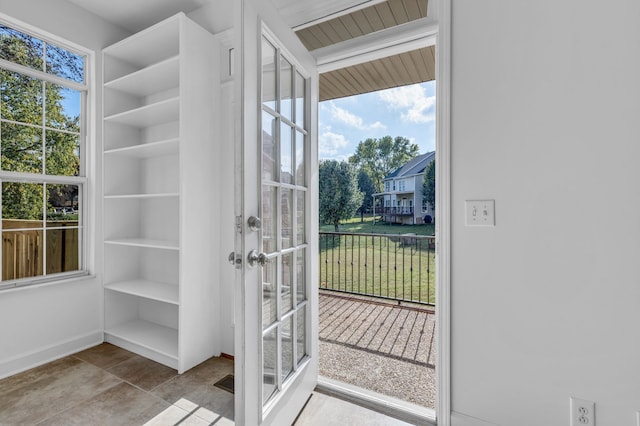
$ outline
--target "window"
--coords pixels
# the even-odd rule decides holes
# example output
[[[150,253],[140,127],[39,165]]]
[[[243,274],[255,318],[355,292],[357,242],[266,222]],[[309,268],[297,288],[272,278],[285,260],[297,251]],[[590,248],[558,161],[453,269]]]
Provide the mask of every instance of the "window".
[[[399,182],[399,191],[404,191],[405,189],[405,182],[406,181],[402,180],[400,181]]]
[[[86,79],[86,55],[0,22],[0,173],[2,222],[0,228],[2,239],[0,250],[2,255],[0,289],[80,274],[84,269],[83,242],[83,202],[86,198],[86,174],[84,162],[85,116],[88,87]]]
[[[385,182],[385,192],[389,192],[390,190],[390,182],[386,181],[388,182]]]
[[[397,190],[396,189],[396,183],[397,182],[393,181],[393,191]]]

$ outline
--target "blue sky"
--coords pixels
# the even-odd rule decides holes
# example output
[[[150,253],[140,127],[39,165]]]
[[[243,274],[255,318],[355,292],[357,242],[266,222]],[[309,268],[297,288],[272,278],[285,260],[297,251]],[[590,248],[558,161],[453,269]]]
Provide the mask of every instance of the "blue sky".
[[[405,137],[419,146],[421,154],[435,150],[435,81],[390,89],[382,91],[322,102],[319,106],[319,159],[330,159],[345,160],[354,153],[359,142],[369,138],[380,138],[388,135],[393,137],[400,136]]]

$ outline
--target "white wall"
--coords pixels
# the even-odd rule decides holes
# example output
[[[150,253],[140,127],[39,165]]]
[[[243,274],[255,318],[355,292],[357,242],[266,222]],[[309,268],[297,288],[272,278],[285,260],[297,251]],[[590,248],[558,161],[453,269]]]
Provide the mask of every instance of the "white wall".
[[[226,259],[227,255],[235,250],[235,219],[234,202],[236,195],[235,181],[236,173],[234,156],[235,152],[233,133],[234,129],[233,108],[234,94],[232,77],[228,75],[229,65],[228,49],[233,42],[233,36],[231,32],[233,21],[233,7],[224,8],[217,4],[213,4],[198,9],[187,16],[192,19],[204,28],[218,36],[222,46],[221,51],[221,76],[224,81],[220,96],[220,101],[222,105],[220,109],[222,115],[220,119],[222,126],[218,142],[221,167],[218,171],[218,180],[215,184],[220,193],[220,201],[218,205],[212,207],[220,210],[219,239],[219,253]],[[221,302],[219,316],[218,314],[221,338],[220,347],[223,354],[234,355],[234,316],[235,268],[223,259],[219,273]]]
[[[635,425],[635,410],[640,409],[640,271],[638,267],[640,252],[640,2],[633,0],[594,1],[456,0],[452,3],[452,410],[470,417],[505,426],[569,425],[569,395],[596,401],[597,425],[608,426]],[[496,228],[469,228],[464,226],[464,199],[496,199]]]
[[[0,291],[0,351],[0,378],[16,372],[92,345],[102,341],[102,296],[100,272],[102,255],[99,242],[101,238],[101,203],[90,205],[89,219],[94,226],[90,235],[91,255],[91,272],[98,277],[62,283]],[[125,32],[62,0],[0,0],[0,12],[87,48],[97,51],[95,69],[101,70],[100,49],[126,36]],[[89,190],[100,199],[100,182],[101,170],[98,158],[102,149],[100,119],[93,123],[96,137],[94,145],[90,147],[90,162],[93,167]],[[99,71],[96,75],[96,117],[101,117],[100,76]]]

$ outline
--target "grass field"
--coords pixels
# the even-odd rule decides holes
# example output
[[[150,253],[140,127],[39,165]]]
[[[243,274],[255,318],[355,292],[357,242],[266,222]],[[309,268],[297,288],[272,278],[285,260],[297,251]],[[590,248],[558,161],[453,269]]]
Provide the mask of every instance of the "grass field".
[[[433,225],[391,225],[378,223],[374,224],[370,218],[363,225],[358,217],[340,226],[340,232],[361,233],[366,235],[356,235],[320,234],[320,288],[324,288],[426,303],[435,304],[435,250],[433,238],[389,237],[366,236],[367,233],[433,235]],[[321,232],[333,232],[333,226],[321,226]]]
[[[375,225],[372,217],[365,217],[362,223],[360,217],[354,217],[341,223],[339,227],[339,232],[356,233],[374,233],[395,234],[414,233],[418,235],[434,235],[435,229],[435,224],[409,225],[392,224],[381,222],[378,216]],[[334,227],[331,223],[330,225],[320,225],[320,232],[334,232]]]

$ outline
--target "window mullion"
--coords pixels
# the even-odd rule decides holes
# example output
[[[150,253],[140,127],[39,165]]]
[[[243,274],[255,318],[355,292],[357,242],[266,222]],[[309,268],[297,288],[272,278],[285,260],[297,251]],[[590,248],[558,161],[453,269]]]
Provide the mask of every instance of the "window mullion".
[[[0,67],[8,71],[14,72],[51,83],[75,90],[80,91],[87,91],[89,86],[85,83],[80,83],[69,80],[50,74],[11,62],[4,59],[0,59]]]

